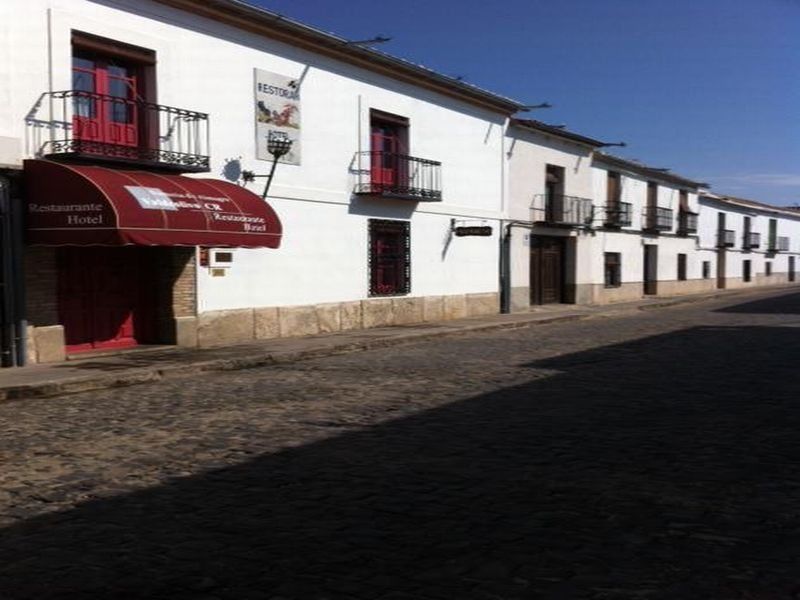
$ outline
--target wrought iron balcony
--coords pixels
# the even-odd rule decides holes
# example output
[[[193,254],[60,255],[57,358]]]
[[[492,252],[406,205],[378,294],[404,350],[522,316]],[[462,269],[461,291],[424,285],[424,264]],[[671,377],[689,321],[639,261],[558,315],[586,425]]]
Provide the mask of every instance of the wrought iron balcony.
[[[789,237],[779,236],[777,237],[770,237],[767,250],[771,252],[789,251]]]
[[[442,201],[441,178],[441,162],[382,151],[357,152],[358,163],[357,176],[354,193],[361,195],[372,195],[422,201]]]
[[[731,247],[735,246],[735,231],[726,229],[718,231],[717,240],[717,247]]]
[[[673,213],[672,209],[653,206],[648,206],[645,211],[645,224],[644,229],[651,231],[668,231],[672,229],[673,223]]]
[[[743,249],[750,249],[759,248],[761,243],[761,234],[756,232],[745,232],[743,242]]]
[[[698,214],[690,211],[680,210],[678,216],[678,235],[687,235],[696,234],[698,229]]]
[[[616,202],[608,205],[605,210],[605,218],[604,222],[607,227],[619,227],[630,226],[632,222],[632,204],[625,202]]]
[[[44,94],[27,121],[28,126],[33,128],[34,137],[40,141],[38,155],[50,158],[66,158],[83,161],[125,163],[180,172],[205,172],[210,170],[208,114],[146,102],[77,90],[69,90]],[[42,119],[37,113],[46,106],[51,118]]]
[[[533,214],[533,221],[549,225],[564,226],[587,226],[592,224],[594,213],[594,207],[591,199],[559,194],[539,194],[534,197],[534,201],[531,207]]]

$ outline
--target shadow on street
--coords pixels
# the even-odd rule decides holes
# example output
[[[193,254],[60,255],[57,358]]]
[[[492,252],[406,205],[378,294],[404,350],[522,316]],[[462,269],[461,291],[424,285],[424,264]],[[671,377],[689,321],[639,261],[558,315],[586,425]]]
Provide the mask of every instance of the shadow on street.
[[[790,327],[701,327],[530,363],[532,381],[398,420],[140,492],[89,502],[67,512],[35,518],[4,530],[0,539],[0,598],[34,598],[377,599],[647,598],[790,599],[800,588],[800,330]],[[798,312],[798,294],[722,310],[743,310]]]
[[[790,293],[785,295],[767,298],[725,307],[717,310],[716,312],[729,313],[772,314],[800,314],[800,294],[794,293]]]

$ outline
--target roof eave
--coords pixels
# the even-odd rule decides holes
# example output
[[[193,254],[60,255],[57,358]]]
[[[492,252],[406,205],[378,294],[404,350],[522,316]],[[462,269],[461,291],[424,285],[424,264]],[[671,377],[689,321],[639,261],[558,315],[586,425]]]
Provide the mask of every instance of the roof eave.
[[[298,22],[240,0],[205,0],[201,3],[191,0],[155,0],[156,2],[282,42],[334,58],[422,87],[507,115],[524,110],[525,106],[517,101],[501,96],[396,57],[362,46],[351,44],[345,39]]]
[[[607,143],[601,141],[568,131],[561,130],[558,128],[545,125],[541,126],[533,124],[523,119],[512,119],[512,125],[516,126],[522,129],[542,134],[551,135],[558,138],[571,141],[592,148],[604,147]]]
[[[601,162],[626,169],[643,176],[652,179],[656,179],[673,183],[683,186],[699,189],[706,189],[711,188],[709,184],[703,182],[699,182],[667,172],[652,168],[645,165],[641,165],[604,153],[599,152],[595,154],[595,159]]]

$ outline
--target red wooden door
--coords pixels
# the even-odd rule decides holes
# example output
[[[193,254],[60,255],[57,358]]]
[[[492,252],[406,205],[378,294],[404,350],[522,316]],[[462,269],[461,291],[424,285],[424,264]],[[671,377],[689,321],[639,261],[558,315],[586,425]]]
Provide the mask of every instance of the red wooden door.
[[[371,146],[372,150],[371,182],[379,187],[394,187],[398,181],[398,156],[400,152],[400,137],[397,128],[387,124],[377,123],[372,126]]]
[[[137,330],[146,327],[141,316],[145,313],[140,305],[141,281],[137,248],[62,248],[59,257],[59,318],[64,327],[67,349],[71,352],[95,349],[135,346],[138,342]]]
[[[75,96],[73,123],[75,139],[100,142],[115,145],[138,146],[139,116],[136,101],[137,95],[137,78],[134,70],[123,66],[113,65],[101,60],[73,57],[73,89],[79,92],[87,92],[83,96],[79,94]]]

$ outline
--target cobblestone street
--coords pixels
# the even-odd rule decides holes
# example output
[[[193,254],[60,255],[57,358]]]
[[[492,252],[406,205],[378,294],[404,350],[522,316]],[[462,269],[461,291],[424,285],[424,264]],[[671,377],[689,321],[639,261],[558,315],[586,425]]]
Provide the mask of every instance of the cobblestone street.
[[[388,600],[635,599],[642,598],[772,600],[800,597],[800,294],[783,290],[592,320],[478,334],[247,370],[56,398],[0,403],[0,599]]]

